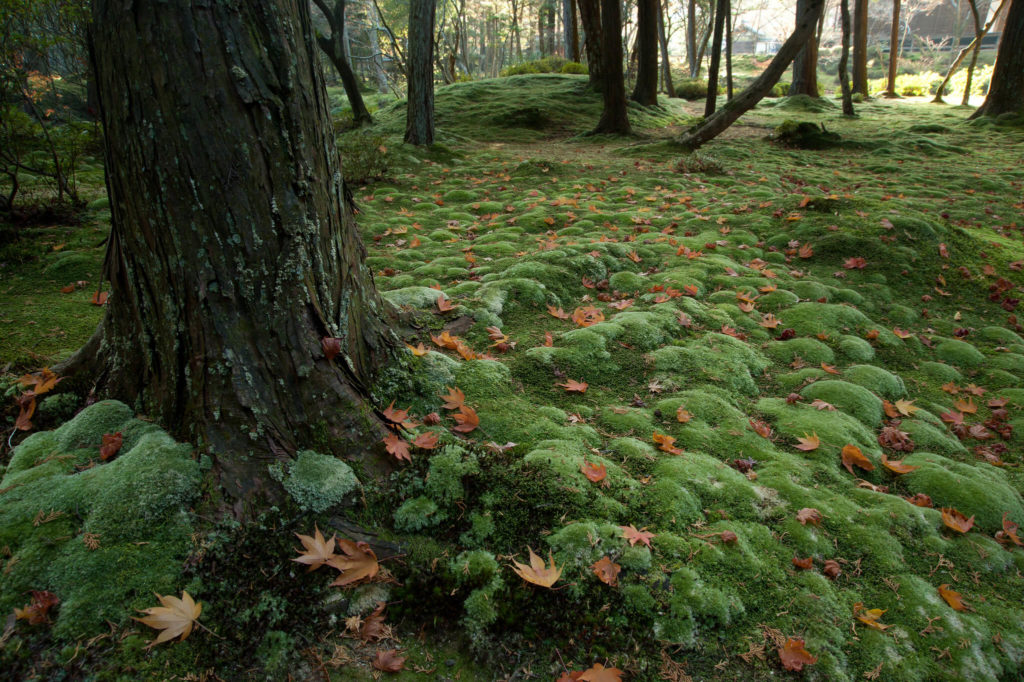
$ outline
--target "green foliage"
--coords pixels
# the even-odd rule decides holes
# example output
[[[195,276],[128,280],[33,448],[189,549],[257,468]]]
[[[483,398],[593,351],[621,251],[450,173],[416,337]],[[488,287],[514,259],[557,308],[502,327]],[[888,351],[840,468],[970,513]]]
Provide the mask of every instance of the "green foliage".
[[[699,151],[694,151],[680,158],[675,164],[674,170],[679,173],[697,173],[707,175],[715,175],[725,173],[724,167],[721,161],[713,156]]]
[[[500,75],[504,77],[521,75],[550,73],[583,74],[587,73],[586,68],[579,64],[557,56],[549,56],[536,60],[523,62],[502,69]]]
[[[674,83],[675,92],[677,97],[688,100],[701,100],[707,98],[708,83],[706,80],[686,79]]]
[[[298,453],[294,461],[287,466],[287,474],[281,477],[285,489],[301,508],[319,513],[344,502],[346,498],[361,486],[350,466],[336,457],[320,454],[311,450],[303,450]]]
[[[364,184],[372,180],[382,179],[388,172],[391,160],[385,137],[370,130],[361,129],[341,134],[338,138],[338,147],[341,154],[343,174],[346,182],[353,184]]]

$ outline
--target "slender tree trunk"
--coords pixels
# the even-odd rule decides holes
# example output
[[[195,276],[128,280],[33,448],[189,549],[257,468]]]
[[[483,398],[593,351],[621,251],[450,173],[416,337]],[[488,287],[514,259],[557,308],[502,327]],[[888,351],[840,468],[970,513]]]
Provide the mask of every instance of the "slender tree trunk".
[[[850,51],[851,27],[851,20],[848,0],[840,0],[841,17],[842,49],[838,69],[842,99],[842,110],[844,115],[851,116],[855,115],[852,99],[851,87],[848,77],[847,64]]]
[[[696,9],[696,0],[688,0],[687,9],[687,23],[686,27],[687,49],[687,55],[690,78],[696,78],[699,73],[699,60],[697,56]]]
[[[647,106],[657,104],[658,79],[658,52],[659,48],[658,31],[660,13],[660,0],[638,0],[637,39],[637,50],[638,66],[637,77],[634,90],[632,94],[632,99],[642,105]]]
[[[92,8],[91,53],[105,133],[106,167],[112,222],[105,269],[112,290],[103,324],[83,353],[100,348],[91,360],[80,354],[67,364],[94,375],[98,394],[135,404],[176,436],[190,440],[214,457],[222,485],[232,498],[254,502],[271,492],[267,465],[313,442],[314,434],[326,430],[348,457],[367,461],[367,444],[377,440],[380,428],[367,408],[370,384],[393,344],[345,193],[308,3],[304,0],[249,0],[244,3],[140,3],[127,0],[94,0]],[[340,355],[326,360],[321,338],[340,338]]]
[[[859,93],[864,97],[868,97],[867,56],[868,10],[868,0],[855,0],[853,22],[853,80],[852,87],[854,92]]]
[[[580,18],[585,34],[585,46],[590,86],[598,90],[602,88],[604,80],[603,75],[604,62],[602,54],[602,48],[603,44],[601,22],[601,9],[600,0],[578,0],[578,5],[580,12]]]
[[[579,23],[577,7],[575,0],[566,0],[569,14],[569,24],[566,33],[568,43],[567,58],[577,63],[581,62],[579,27]]]
[[[980,116],[998,116],[1005,113],[1013,113],[1024,114],[1024,0],[1010,0],[1010,7],[1006,18],[988,91],[985,101],[970,118],[976,118]]]
[[[435,14],[435,0],[411,0],[410,4],[408,52],[408,93],[406,129],[404,138],[405,142],[416,145],[431,145],[434,139],[434,94],[433,45]]]
[[[701,67],[706,49],[712,32],[715,19],[714,4],[709,4],[709,18],[707,26],[705,26],[700,39],[698,49],[696,61],[697,70],[694,77],[699,79]]]
[[[691,150],[698,148],[725,130],[744,113],[755,106],[774,86],[792,62],[794,58],[815,30],[817,22],[826,0],[811,0],[802,7],[802,12],[797,15],[796,28],[782,46],[765,70],[745,89],[738,94],[732,102],[720,109],[681,137],[679,141],[680,145]]]
[[[897,96],[895,91],[898,66],[898,59],[899,37],[900,18],[901,0],[893,0],[893,7],[891,23],[890,42],[890,50],[886,91],[885,97],[893,98]]]
[[[818,91],[816,74],[817,58],[817,35],[814,31],[795,59],[793,65],[793,78],[788,95],[805,95],[818,98]],[[815,0],[798,0],[797,4],[798,12],[810,2]]]
[[[994,24],[1009,0],[1001,0],[995,11],[982,29],[968,46],[962,49],[948,69],[941,85],[937,90],[933,103],[943,103],[942,95],[952,77],[955,73],[968,53],[973,49],[977,53],[980,49],[981,41]]]
[[[360,92],[358,80],[352,70],[349,61],[346,57],[345,34],[345,20],[346,0],[334,0],[333,6],[325,0],[313,0],[317,6],[325,16],[331,29],[331,37],[320,36],[317,41],[320,47],[338,72],[353,112],[354,123],[358,126],[371,123],[372,118],[366,107]]]
[[[668,4],[670,0],[666,0],[665,5],[659,8],[658,19],[658,25],[659,41],[661,53],[661,70],[664,89],[668,97],[672,98],[676,96],[671,71],[671,66],[669,56],[667,35],[665,23],[665,15],[668,11]]]
[[[973,71],[976,65],[980,46],[981,34],[982,29],[979,14],[975,0],[968,0],[973,19],[975,32],[975,38],[977,45],[971,54],[971,60],[967,68],[966,80],[961,105],[968,106],[972,85],[973,75]]]
[[[375,6],[371,3],[367,3],[366,14],[370,17],[371,25],[369,36],[371,50],[373,69],[377,83],[378,92],[383,94],[389,91],[389,83],[383,60],[383,53],[380,44],[379,38],[381,29],[380,22],[380,18]]]
[[[717,0],[717,6],[715,12],[714,34],[712,42],[712,47],[708,72],[708,83],[704,116],[709,117],[716,109],[718,90],[718,83],[724,26],[726,15],[726,6],[729,0]]]
[[[602,78],[603,109],[601,117],[593,133],[630,134],[630,125],[628,119],[623,70],[622,23],[620,0],[601,0]]]
[[[521,34],[520,23],[519,19],[520,13],[520,8],[518,0],[511,0],[512,22],[512,31],[514,36],[516,59],[520,62],[523,60]]]
[[[732,100],[733,96],[733,80],[732,57],[732,23],[731,0],[726,0],[725,38],[726,77],[727,85],[727,100]]]

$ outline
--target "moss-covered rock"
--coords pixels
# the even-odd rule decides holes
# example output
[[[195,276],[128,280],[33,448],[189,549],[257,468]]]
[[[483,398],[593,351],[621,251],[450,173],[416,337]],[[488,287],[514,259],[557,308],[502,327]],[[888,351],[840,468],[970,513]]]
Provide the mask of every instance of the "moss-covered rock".
[[[907,391],[903,380],[898,376],[880,367],[873,365],[855,365],[845,369],[843,373],[844,380],[863,387],[872,392],[886,399],[893,401],[907,397]]]
[[[911,491],[929,495],[937,507],[952,507],[969,517],[974,515],[978,528],[984,531],[993,532],[1002,528],[1001,522],[1003,513],[1008,511],[1012,518],[1024,519],[1024,503],[1019,492],[1008,485],[1001,470],[984,463],[972,464],[956,461],[930,452],[915,452],[903,461],[920,468],[903,476],[903,480]]]
[[[844,381],[829,380],[816,382],[806,387],[801,393],[807,400],[812,400],[820,399],[853,416],[869,427],[874,428],[881,423],[883,416],[882,401],[867,389],[855,384]]]
[[[952,365],[968,369],[977,367],[985,362],[985,356],[970,343],[963,341],[950,339],[941,343],[935,348],[935,355],[941,360]]]

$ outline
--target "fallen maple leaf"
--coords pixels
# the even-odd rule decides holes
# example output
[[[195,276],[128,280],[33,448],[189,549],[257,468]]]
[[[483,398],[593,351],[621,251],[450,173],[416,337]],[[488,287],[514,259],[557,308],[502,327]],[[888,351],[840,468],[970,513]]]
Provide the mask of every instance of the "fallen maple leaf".
[[[960,593],[949,588],[949,584],[944,584],[939,586],[938,591],[940,595],[947,603],[950,607],[957,611],[964,611],[968,609],[967,605],[963,602],[961,593]]]
[[[824,518],[820,511],[814,508],[802,508],[797,514],[796,518],[802,525],[806,525],[809,523],[813,525],[818,526]]]
[[[889,460],[884,453],[881,457],[881,464],[887,469],[897,474],[904,474],[909,473],[919,468],[918,466],[904,464],[902,460]]]
[[[819,399],[812,400],[811,406],[815,408],[820,411],[835,411],[838,409],[833,405],[823,400]]]
[[[566,383],[556,384],[557,386],[565,388],[566,392],[570,392],[585,393],[588,387],[587,382],[578,381],[571,379],[567,379]]]
[[[841,374],[839,370],[837,370],[835,366],[829,365],[824,362],[820,362],[821,369],[830,374],[837,375]]]
[[[564,311],[561,307],[556,308],[551,305],[547,305],[547,309],[550,314],[556,318],[565,320],[570,318],[571,316]]]
[[[553,555],[549,552],[550,567],[546,566],[545,562],[533,552],[532,548],[528,548],[530,566],[514,561],[511,567],[516,574],[529,583],[543,587],[550,588],[559,579],[563,569],[555,565]]]
[[[804,436],[797,438],[798,443],[795,448],[804,451],[812,451],[817,449],[820,445],[820,440],[815,431],[812,435],[804,434]]]
[[[930,508],[934,506],[931,499],[927,494],[919,493],[912,496],[903,498],[908,502],[916,506]]]
[[[335,568],[341,573],[331,586],[347,587],[365,580],[370,580],[376,576],[379,570],[379,563],[374,552],[366,542],[357,542],[347,539],[337,539],[338,549],[344,554],[337,554],[325,563]]]
[[[592,571],[598,578],[602,582],[613,587],[617,586],[617,580],[618,576],[621,571],[621,566],[613,562],[609,557],[605,556],[596,562],[591,567]]]
[[[651,439],[658,445],[658,449],[665,452],[676,455],[682,455],[683,451],[673,445],[676,439],[671,436],[654,432]]]
[[[792,564],[796,567],[802,570],[809,570],[813,568],[813,557],[809,557],[801,559],[795,556],[792,559]]]
[[[106,461],[113,457],[121,448],[123,444],[123,439],[121,431],[116,433],[103,435],[99,454],[102,461]]]
[[[754,419],[748,419],[748,423],[755,432],[762,437],[770,440],[772,437],[772,430],[768,424],[763,421]]]
[[[864,624],[873,629],[881,631],[885,630],[891,626],[881,623],[879,620],[886,610],[878,609],[870,609],[860,612],[862,605],[860,602],[854,604],[854,612],[857,619]]]
[[[797,672],[801,671],[804,665],[811,665],[817,662],[818,658],[806,650],[804,639],[788,637],[784,644],[778,651],[781,662],[786,670]]]
[[[136,620],[161,631],[155,640],[151,641],[146,648],[150,648],[156,645],[170,640],[180,635],[180,641],[184,641],[190,634],[202,611],[202,603],[196,603],[187,591],[183,591],[181,599],[171,595],[163,596],[156,594],[161,606],[140,610],[147,617],[132,617]]]
[[[416,347],[406,344],[407,347],[412,353],[415,357],[421,357],[427,354],[428,350],[424,346],[422,342],[419,342]]]
[[[621,682],[623,671],[616,668],[606,668],[602,663],[595,663],[592,667],[580,674],[577,679],[583,682]]]
[[[372,663],[372,667],[383,672],[388,672],[393,673],[401,671],[404,667],[407,657],[399,656],[397,650],[392,649],[390,650],[378,650]]]
[[[583,463],[580,468],[581,471],[587,479],[594,483],[599,483],[605,480],[607,475],[606,466],[603,464],[595,464],[584,459]]]
[[[32,429],[31,419],[36,409],[35,393],[32,391],[27,391],[16,398],[16,402],[19,407],[19,414],[15,422],[15,429],[20,430],[27,431]]]
[[[968,397],[967,402],[960,399],[954,402],[954,407],[962,413],[967,414],[976,414],[978,409],[976,404],[973,401],[973,397]]]
[[[576,308],[572,315],[573,321],[579,326],[584,327],[588,327],[598,323],[604,321],[605,317],[603,313],[598,309],[592,306],[582,306]]]
[[[687,423],[693,419],[694,415],[685,409],[681,404],[677,409],[676,414],[677,421],[681,423]]]
[[[386,602],[377,602],[377,606],[373,612],[369,614],[359,627],[359,637],[365,642],[376,639],[377,640],[381,639],[384,635],[384,617],[383,613],[386,607]]]
[[[395,434],[390,434],[381,441],[385,444],[386,451],[400,461],[405,460],[411,463],[411,455],[409,447],[409,442]]]
[[[949,528],[961,533],[967,533],[974,526],[974,516],[971,516],[969,519],[960,512],[954,508],[941,508],[941,514],[943,523]]]
[[[412,445],[421,449],[426,449],[428,450],[436,448],[438,444],[438,437],[437,433],[431,431],[427,431],[420,434],[412,441]]]
[[[449,393],[440,396],[444,402],[443,407],[450,410],[458,410],[465,404],[465,396],[462,390],[457,387],[450,388],[446,387]]]
[[[921,409],[913,404],[915,400],[896,400],[894,406],[899,413],[904,416],[911,417],[918,411]]]
[[[436,305],[438,312],[443,313],[448,312],[454,309],[454,307],[449,300],[444,294],[440,294],[436,300]]]
[[[1024,542],[1017,536],[1019,525],[1007,519],[1009,512],[1004,512],[1002,519],[1002,524],[1003,530],[997,532],[994,538],[998,541],[1005,544],[1014,544],[1018,546],[1024,546]]]
[[[296,533],[305,550],[300,550],[300,556],[291,560],[309,566],[308,570],[313,571],[326,564],[335,556],[334,552],[336,535],[326,541],[316,525],[313,537]]]
[[[834,580],[840,576],[842,572],[839,563],[835,560],[829,559],[824,562],[822,572],[829,578]]]
[[[848,444],[843,447],[841,454],[841,460],[844,467],[848,470],[850,474],[853,474],[853,465],[865,470],[870,471],[874,469],[874,465],[862,452],[856,445]]]
[[[109,296],[109,292],[96,291],[90,301],[94,305],[99,306],[103,306],[107,301]]]
[[[58,604],[60,600],[54,593],[47,591],[39,591],[31,590],[32,601],[23,608],[14,608],[15,619],[18,620],[22,619],[27,620],[30,625],[37,625],[48,621],[48,613],[49,609]]]
[[[623,533],[623,538],[628,540],[631,546],[635,545],[639,542],[650,548],[650,540],[657,536],[654,534],[646,531],[646,527],[639,530],[631,524],[627,526],[618,526]]]
[[[458,411],[452,415],[454,419],[458,424],[453,430],[462,433],[470,433],[478,427],[479,423],[479,418],[474,409],[463,404]]]

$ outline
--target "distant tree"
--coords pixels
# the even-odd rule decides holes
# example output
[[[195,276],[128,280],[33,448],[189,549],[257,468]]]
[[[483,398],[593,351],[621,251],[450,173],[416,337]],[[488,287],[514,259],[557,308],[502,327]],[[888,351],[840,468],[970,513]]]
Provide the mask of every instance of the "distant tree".
[[[990,30],[1010,0],[1002,0],[995,10],[991,15],[987,23],[980,30],[975,22],[975,37],[969,45],[962,49],[947,70],[946,74],[933,99],[932,103],[943,103],[943,94],[950,80],[969,52],[972,56],[971,65],[974,65],[981,47],[981,41]],[[971,78],[969,73],[968,82],[968,87],[965,87],[962,104],[966,105],[969,99]],[[977,18],[976,0],[970,0],[972,9]]]
[[[900,20],[901,0],[893,0],[893,6],[891,23],[890,38],[888,73],[885,96],[889,98],[896,97],[895,85],[897,74],[899,54],[899,38]]]
[[[986,99],[971,118],[982,116],[997,116],[1008,113],[1024,114],[1024,0],[1010,0],[1010,5],[1002,33]]]
[[[601,0],[577,0],[579,9],[580,21],[584,31],[585,39],[584,45],[586,53],[590,87],[598,90],[603,87],[603,71],[604,61],[602,57],[602,48],[603,44],[601,22]]]
[[[375,463],[369,448],[384,432],[372,409],[369,386],[395,344],[382,301],[376,293],[341,175],[308,0],[247,0],[243,2],[138,2],[127,12],[125,0],[93,0],[91,50],[104,128],[111,225],[105,271],[111,290],[104,318],[94,338],[60,370],[94,386],[97,395],[122,399],[213,457],[219,480],[240,513],[248,516],[275,486],[267,466],[327,437],[348,457]],[[335,357],[327,357],[324,340],[331,338]]]
[[[818,50],[818,38],[816,32],[812,32],[807,41],[793,62],[793,75],[789,95],[806,95],[812,97],[818,97],[817,72]],[[799,14],[813,0],[797,0],[797,13]]]
[[[826,0],[810,0],[801,6],[797,18],[795,30],[783,44],[765,70],[745,89],[736,95],[729,105],[720,109],[683,135],[678,141],[681,146],[691,150],[698,148],[721,133],[747,111],[755,106],[763,97],[769,93],[792,62],[797,54],[815,30]]]
[[[346,56],[345,45],[345,16],[347,0],[333,0],[333,4],[325,0],[312,0],[325,17],[331,30],[330,36],[317,35],[317,42],[338,72],[353,112],[354,121],[357,126],[372,123],[372,118],[366,107],[359,89],[359,84]]]
[[[867,46],[868,20],[868,0],[855,0],[853,18],[853,51],[852,86],[853,92],[859,93],[864,97],[868,97]]]
[[[842,43],[841,54],[838,66],[838,76],[840,83],[842,102],[842,110],[844,115],[851,116],[855,114],[853,105],[851,88],[848,76],[847,66],[850,50],[851,26],[851,20],[848,0],[840,0],[841,20],[841,39]]]
[[[622,26],[621,5],[620,0],[601,0],[602,74],[601,84],[603,101],[603,108],[601,117],[593,133],[630,134],[630,125],[628,120],[623,68]]]
[[[416,145],[431,145],[434,140],[434,60],[433,56],[434,40],[435,0],[410,0],[407,58],[407,72],[408,90],[406,126],[404,141]]]
[[[676,95],[671,72],[671,65],[669,57],[668,40],[668,32],[666,26],[666,16],[669,11],[669,6],[670,0],[664,0],[664,4],[659,8],[658,19],[658,35],[661,53],[661,71],[664,90],[669,97],[675,97]]]
[[[575,0],[562,0],[563,40],[566,46],[565,53],[565,58],[578,63],[581,61],[579,38],[579,30],[578,15]]]
[[[687,54],[689,74],[690,78],[696,78],[699,73],[700,61],[697,55],[697,5],[696,0],[687,0],[687,11],[686,34]]]
[[[637,0],[637,47],[638,67],[636,83],[631,99],[645,106],[657,104],[658,76],[658,60],[659,40],[658,36],[659,18],[661,14],[660,0]]]
[[[715,21],[708,73],[708,81],[704,115],[706,118],[715,112],[718,93],[718,81],[720,69],[720,61],[722,50],[723,33],[728,12],[727,7],[729,0],[717,0],[717,6],[715,12]]]

